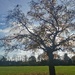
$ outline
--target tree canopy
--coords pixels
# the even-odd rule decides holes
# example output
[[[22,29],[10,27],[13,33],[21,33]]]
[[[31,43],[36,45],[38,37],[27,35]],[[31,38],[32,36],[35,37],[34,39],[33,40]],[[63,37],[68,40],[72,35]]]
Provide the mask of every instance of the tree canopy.
[[[39,49],[41,48],[42,49],[46,52],[47,52],[47,48],[46,50],[47,46],[51,52],[56,51],[62,49],[63,49],[63,50],[68,48],[69,49],[73,48],[74,47],[75,35],[75,13],[74,15],[75,11],[74,8],[75,8],[72,1],[69,0],[65,1],[60,0],[60,3],[59,0],[40,0],[36,2],[32,0],[30,3],[30,8],[31,6],[30,12],[29,10],[26,16],[25,15],[20,8],[20,6],[18,5],[12,10],[10,11],[8,17],[7,15],[7,20],[11,23],[12,27],[11,32],[13,32],[11,36],[11,34],[7,37],[5,38],[10,40],[17,39],[18,43],[21,43],[19,44],[14,46],[13,44],[12,48],[17,48],[17,46],[20,47],[17,45],[25,45],[24,48],[25,50],[25,48],[32,49],[38,48]],[[34,24],[38,24],[39,25],[34,25]],[[8,42],[10,42],[9,40]]]

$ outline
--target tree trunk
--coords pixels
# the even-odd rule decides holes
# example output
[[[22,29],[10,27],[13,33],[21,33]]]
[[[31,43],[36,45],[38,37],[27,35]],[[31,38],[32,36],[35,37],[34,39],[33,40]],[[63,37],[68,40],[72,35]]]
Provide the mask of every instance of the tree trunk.
[[[49,61],[49,75],[56,75],[55,71],[55,67],[53,61],[53,54],[51,52],[49,55],[48,53]]]

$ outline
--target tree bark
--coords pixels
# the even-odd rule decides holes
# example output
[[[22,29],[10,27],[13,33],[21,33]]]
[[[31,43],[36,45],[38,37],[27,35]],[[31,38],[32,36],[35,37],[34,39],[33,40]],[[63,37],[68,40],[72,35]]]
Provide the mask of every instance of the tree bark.
[[[49,75],[56,75],[55,71],[55,67],[53,61],[53,54],[51,53],[48,54],[49,60]]]

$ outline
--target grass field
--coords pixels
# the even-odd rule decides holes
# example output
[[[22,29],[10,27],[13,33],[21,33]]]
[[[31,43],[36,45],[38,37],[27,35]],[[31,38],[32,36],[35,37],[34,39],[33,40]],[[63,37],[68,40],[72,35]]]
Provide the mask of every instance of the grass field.
[[[48,75],[48,67],[46,66],[8,66],[4,67],[5,66],[1,67],[0,68],[0,75]],[[56,68],[56,74],[59,75],[75,75],[75,66],[58,66],[54,67]]]

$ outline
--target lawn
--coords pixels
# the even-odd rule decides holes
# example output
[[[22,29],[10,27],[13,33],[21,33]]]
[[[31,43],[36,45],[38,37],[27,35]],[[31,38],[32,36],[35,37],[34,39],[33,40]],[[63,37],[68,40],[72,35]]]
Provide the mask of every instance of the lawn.
[[[48,75],[48,66],[7,66],[3,67],[5,66],[2,67],[1,65],[0,70],[0,75]],[[56,66],[56,71],[57,75],[75,75],[75,66]]]

